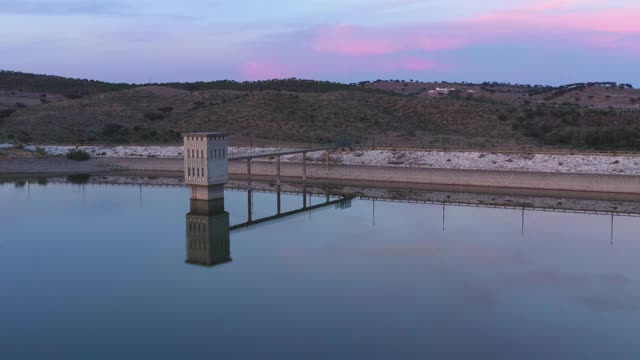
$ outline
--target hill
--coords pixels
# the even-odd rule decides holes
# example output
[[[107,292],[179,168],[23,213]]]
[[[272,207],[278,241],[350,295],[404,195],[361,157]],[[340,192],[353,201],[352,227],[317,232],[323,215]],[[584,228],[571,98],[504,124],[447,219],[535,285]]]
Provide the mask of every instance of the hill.
[[[640,90],[633,89],[632,84],[618,84],[611,82],[598,82],[570,84],[561,86],[523,85],[517,85],[492,82],[486,82],[481,84],[461,83],[450,83],[444,82],[434,83],[411,81],[392,80],[388,81],[362,82],[360,86],[368,88],[392,92],[399,94],[432,97],[441,97],[454,92],[461,97],[483,98],[501,102],[519,105],[526,103],[530,103],[542,105],[574,105],[595,108],[636,109],[640,108]]]
[[[75,79],[49,75],[33,74],[11,71],[0,70],[0,91],[11,92],[44,93],[68,95],[67,98],[73,99],[92,94],[129,89],[141,86],[160,86],[191,91],[214,90],[255,91],[269,90],[299,92],[330,92],[342,90],[350,90],[370,92],[381,92],[377,89],[359,86],[355,84],[345,84],[334,82],[299,79],[292,78],[288,79],[278,79],[259,81],[249,81],[241,82],[230,80],[219,80],[206,82],[176,83],[153,83],[142,85],[119,83],[112,83],[83,79]]]
[[[573,86],[557,88],[506,85],[458,84],[399,83],[395,81],[354,84],[335,84],[292,79],[241,83],[226,81],[205,83],[138,86],[116,84],[112,87],[97,85],[92,92],[73,99],[58,95],[57,101],[38,102],[22,106],[0,105],[0,139],[27,142],[176,142],[180,140],[180,133],[190,131],[227,131],[244,139],[253,138],[290,142],[328,143],[341,136],[351,136],[355,143],[395,146],[501,148],[544,144],[548,145],[605,149],[640,149],[640,112],[633,107],[609,108],[603,100],[640,99],[639,91],[627,87],[596,85],[579,88]],[[602,95],[602,108],[582,105],[575,100],[575,95],[595,102]],[[429,92],[431,86],[457,88],[444,94]],[[49,90],[33,83],[22,90]],[[0,84],[1,89],[17,86],[15,76],[12,84]],[[85,80],[72,80],[65,83],[72,87]],[[53,86],[50,93],[66,89]]]

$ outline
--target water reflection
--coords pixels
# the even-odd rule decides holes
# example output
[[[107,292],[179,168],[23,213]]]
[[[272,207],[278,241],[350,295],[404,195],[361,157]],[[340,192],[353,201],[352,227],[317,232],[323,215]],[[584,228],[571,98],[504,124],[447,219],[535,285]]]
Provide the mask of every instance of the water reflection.
[[[75,174],[73,175],[69,175],[67,178],[67,182],[73,184],[81,185],[83,184],[87,184],[91,178],[91,175],[87,174]]]
[[[205,266],[213,266],[223,264],[231,261],[230,252],[230,248],[229,213],[224,210],[224,199],[210,200],[212,201],[194,200],[190,200],[190,211],[186,216],[186,229],[187,237],[186,248],[187,250],[186,263]]]
[[[84,186],[69,185],[63,177],[49,180],[48,187],[31,185],[32,201],[26,201],[28,188],[0,187],[0,273],[7,274],[0,300],[0,345],[4,359],[92,357],[101,348],[103,358],[118,358],[125,354],[142,358],[196,358],[214,354],[222,358],[276,358],[286,354],[293,358],[538,359],[637,359],[640,345],[635,339],[640,317],[639,217],[612,216],[612,210],[639,214],[638,203],[428,192],[332,187],[331,200],[342,198],[341,194],[356,194],[356,199],[325,207],[308,220],[309,211],[278,218],[307,205],[307,210],[326,201],[325,186],[283,186],[280,212],[275,184],[252,184],[252,223],[247,223],[248,189],[227,189],[225,201],[188,203],[185,187],[145,188],[145,207],[138,206],[140,186],[121,186],[128,178],[97,184],[108,179],[94,177],[86,187],[86,207],[79,206]],[[611,219],[615,218],[615,247],[609,246]],[[234,257],[232,263],[205,269],[184,263],[210,266]],[[563,213],[568,208],[596,213]]]
[[[253,192],[250,187],[246,192],[247,198],[247,221],[230,226],[229,215],[224,206],[224,198],[212,200],[190,200],[190,212],[186,214],[187,253],[185,261],[190,264],[209,266],[214,266],[226,263],[231,261],[230,250],[230,236],[231,232],[251,229],[257,226],[290,218],[332,206],[336,209],[350,209],[353,196],[349,195],[343,195],[333,200],[327,191],[325,201],[314,205],[307,202],[307,194],[305,185],[302,191],[302,207],[282,213],[281,206],[282,191],[279,185],[275,191],[277,207],[275,214],[254,219],[253,212]]]

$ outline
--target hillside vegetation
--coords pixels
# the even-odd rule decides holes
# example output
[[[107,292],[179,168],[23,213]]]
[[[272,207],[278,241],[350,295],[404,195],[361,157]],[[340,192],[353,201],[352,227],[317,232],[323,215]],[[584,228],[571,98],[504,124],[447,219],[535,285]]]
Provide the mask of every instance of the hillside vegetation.
[[[27,80],[21,83],[19,73],[2,73],[6,77],[0,77],[0,90],[11,91],[47,92],[49,99],[58,95],[57,101],[40,101],[32,105],[16,106],[9,101],[0,106],[0,141],[6,140],[22,142],[154,142],[178,143],[182,131],[225,131],[245,138],[257,138],[291,142],[329,143],[342,136],[349,136],[358,144],[399,146],[499,148],[540,145],[603,149],[640,149],[640,113],[633,106],[623,107],[582,105],[574,98],[621,97],[640,100],[640,91],[615,84],[605,84],[563,87],[559,88],[518,86],[502,84],[443,84],[457,90],[444,94],[433,94],[429,89],[444,86],[439,84],[391,81],[355,84],[340,84],[291,79],[241,83],[229,81],[186,84],[168,84],[138,87],[126,84],[113,84],[24,74]],[[82,84],[94,86],[78,97],[63,97],[60,93],[79,90]]]
[[[39,93],[48,93],[68,95],[69,98],[77,98],[87,95],[105,92],[124,90],[139,87],[139,85],[120,83],[112,83],[83,79],[74,79],[57,76],[33,74],[0,70],[0,90]],[[345,84],[333,82],[297,79],[291,79],[279,79],[260,81],[251,81],[241,82],[230,80],[219,80],[206,82],[176,83],[158,83],[148,84],[144,86],[160,86],[191,91],[206,90],[220,90],[253,91],[272,90],[298,92],[330,92],[342,90],[351,90],[373,92],[382,92],[373,88],[362,87],[355,84]]]

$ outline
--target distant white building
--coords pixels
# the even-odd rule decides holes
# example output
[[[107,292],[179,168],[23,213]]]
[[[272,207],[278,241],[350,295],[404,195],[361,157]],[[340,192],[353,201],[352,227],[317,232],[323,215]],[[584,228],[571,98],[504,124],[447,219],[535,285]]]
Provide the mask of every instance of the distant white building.
[[[454,91],[457,89],[453,88],[436,88],[435,92],[444,94],[448,94],[450,91]]]

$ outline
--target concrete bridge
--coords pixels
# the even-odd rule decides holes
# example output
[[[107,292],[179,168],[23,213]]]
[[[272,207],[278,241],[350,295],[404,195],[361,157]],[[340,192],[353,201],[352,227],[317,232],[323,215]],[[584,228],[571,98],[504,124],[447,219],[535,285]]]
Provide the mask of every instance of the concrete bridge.
[[[228,153],[228,145],[227,134],[215,132],[203,133],[189,133],[183,134],[184,140],[184,170],[185,182],[190,188],[191,199],[208,201],[223,197],[223,189],[229,178],[229,161],[247,161],[247,174],[250,182],[252,177],[251,165],[253,160],[259,158],[276,158],[276,174],[277,184],[280,184],[280,161],[282,156],[289,155],[302,154],[302,179],[306,182],[306,154],[313,152],[325,151],[325,164],[329,165],[329,151],[339,147],[336,146],[280,152],[267,153],[229,158]]]
[[[329,167],[329,151],[341,148],[333,145],[333,147],[323,147],[319,148],[305,149],[282,152],[267,153],[230,158],[229,161],[247,161],[247,174],[249,179],[251,180],[252,174],[251,164],[252,160],[260,158],[276,158],[276,180],[278,185],[280,184],[281,168],[281,156],[290,155],[302,154],[302,178],[305,182],[307,177],[306,155],[309,153],[325,151],[325,166]]]

